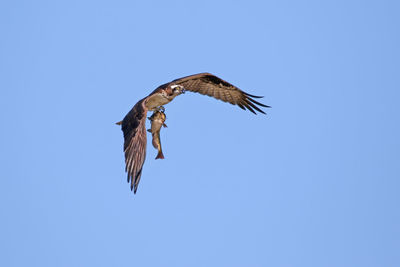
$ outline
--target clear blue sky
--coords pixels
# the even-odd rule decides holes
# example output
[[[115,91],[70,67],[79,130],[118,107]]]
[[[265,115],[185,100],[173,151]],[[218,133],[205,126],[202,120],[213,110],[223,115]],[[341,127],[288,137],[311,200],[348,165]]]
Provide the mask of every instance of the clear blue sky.
[[[1,118],[0,251],[0,266],[228,266],[302,266],[306,267],[345,266],[400,266],[400,135],[399,116],[400,80],[399,1],[120,1],[1,1],[0,6],[0,114]],[[205,96],[187,93],[166,106],[168,128],[161,131],[165,160],[153,160],[157,152],[150,146],[137,195],[129,190],[124,169],[122,131],[114,123],[122,119],[134,104],[159,85],[179,77],[205,71],[213,73],[252,94],[265,96],[263,103],[273,106],[267,116],[254,114]]]

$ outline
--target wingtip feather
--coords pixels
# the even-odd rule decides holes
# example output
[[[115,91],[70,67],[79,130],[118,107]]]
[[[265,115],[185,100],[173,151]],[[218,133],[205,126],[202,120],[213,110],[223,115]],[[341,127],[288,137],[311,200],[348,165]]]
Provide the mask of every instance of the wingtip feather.
[[[246,99],[254,103],[255,104],[259,105],[266,108],[270,108],[270,106],[263,104],[249,97]]]
[[[243,92],[245,95],[250,97],[257,98],[262,98],[265,96],[257,96],[249,94],[245,92]]]
[[[251,102],[247,100],[247,104],[259,112],[264,114],[266,113],[254,104]]]

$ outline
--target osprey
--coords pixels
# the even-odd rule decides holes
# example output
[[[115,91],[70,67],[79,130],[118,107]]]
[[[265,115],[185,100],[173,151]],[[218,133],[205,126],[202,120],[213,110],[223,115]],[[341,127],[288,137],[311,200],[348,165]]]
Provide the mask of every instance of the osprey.
[[[122,129],[124,137],[125,169],[127,173],[127,179],[130,184],[131,189],[136,193],[141,176],[146,154],[146,145],[147,141],[145,124],[148,111],[165,111],[164,105],[172,101],[175,97],[188,91],[195,92],[213,97],[228,103],[239,106],[243,110],[247,109],[256,115],[256,111],[265,114],[258,106],[268,108],[271,107],[258,102],[253,98],[263,98],[259,96],[250,95],[231,84],[209,73],[201,73],[177,79],[162,85],[157,88],[146,97],[137,102],[124,118],[118,125],[122,125]]]

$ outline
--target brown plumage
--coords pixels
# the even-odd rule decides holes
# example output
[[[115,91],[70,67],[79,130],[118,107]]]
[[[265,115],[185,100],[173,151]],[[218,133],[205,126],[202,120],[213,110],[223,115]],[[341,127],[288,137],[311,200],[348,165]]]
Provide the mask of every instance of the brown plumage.
[[[201,73],[177,79],[162,85],[157,88],[146,97],[138,102],[129,112],[122,121],[116,124],[122,124],[122,130],[124,134],[124,147],[127,178],[131,185],[131,189],[136,193],[141,176],[146,154],[146,141],[147,143],[145,121],[146,121],[147,111],[159,111],[160,107],[172,101],[176,96],[188,91],[196,92],[205,95],[236,105],[243,109],[247,109],[256,115],[256,111],[266,114],[260,107],[268,108],[270,107],[259,102],[253,99],[262,97],[251,95],[243,91],[231,84],[209,73]]]
[[[256,114],[255,110],[261,113],[266,114],[256,105],[267,108],[271,106],[269,106],[262,104],[252,98],[262,98],[262,97],[249,94],[244,92],[237,87],[209,73],[201,73],[197,74],[188,76],[172,81],[172,83],[177,84],[183,86],[185,90],[199,93],[205,95],[236,105],[245,110],[246,109],[250,110],[252,113]]]
[[[124,134],[124,140],[125,166],[126,164],[125,170],[127,173],[127,180],[131,185],[131,189],[136,193],[137,189],[141,176],[142,172],[142,168],[145,160],[146,154],[146,144],[147,142],[145,125],[146,119],[147,109],[145,105],[144,98],[137,103],[125,117],[122,122],[122,130]]]

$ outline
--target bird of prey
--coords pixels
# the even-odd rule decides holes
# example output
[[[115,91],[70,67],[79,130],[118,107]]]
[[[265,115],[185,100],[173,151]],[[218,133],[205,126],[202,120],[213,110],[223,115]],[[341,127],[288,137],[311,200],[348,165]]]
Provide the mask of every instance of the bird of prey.
[[[262,97],[249,94],[241,90],[237,87],[210,73],[200,73],[176,79],[166,84],[161,85],[146,97],[137,102],[124,118],[122,121],[117,123],[122,125],[122,129],[124,137],[125,169],[127,173],[127,179],[130,184],[131,189],[136,194],[137,189],[141,176],[146,154],[146,146],[147,140],[145,123],[148,111],[155,111],[166,110],[163,106],[172,101],[175,97],[188,91],[194,92],[209,96],[237,106],[244,110],[247,109],[256,115],[256,111],[266,114],[260,107],[270,108],[271,107],[258,102],[253,98],[262,98]]]

